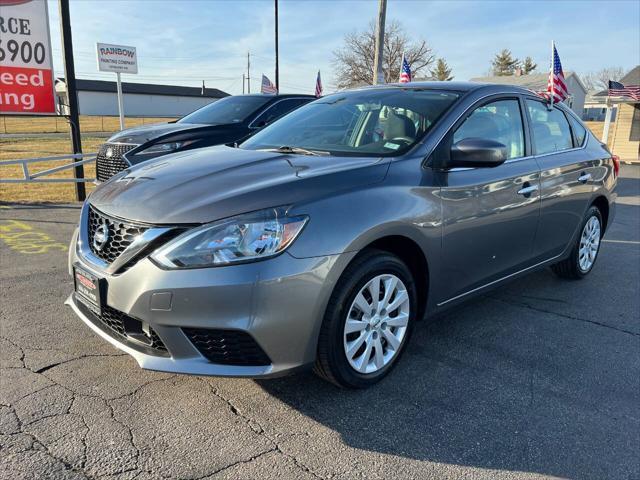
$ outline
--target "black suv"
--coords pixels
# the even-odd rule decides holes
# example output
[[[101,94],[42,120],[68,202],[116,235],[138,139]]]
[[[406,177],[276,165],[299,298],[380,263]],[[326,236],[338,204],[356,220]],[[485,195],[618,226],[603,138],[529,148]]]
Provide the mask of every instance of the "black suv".
[[[96,172],[97,180],[102,182],[130,166],[170,153],[213,145],[239,143],[261,128],[302,105],[316,99],[310,95],[266,95],[257,94],[226,97],[203,107],[174,122],[155,124],[123,130],[113,135],[99,149],[96,161]]]

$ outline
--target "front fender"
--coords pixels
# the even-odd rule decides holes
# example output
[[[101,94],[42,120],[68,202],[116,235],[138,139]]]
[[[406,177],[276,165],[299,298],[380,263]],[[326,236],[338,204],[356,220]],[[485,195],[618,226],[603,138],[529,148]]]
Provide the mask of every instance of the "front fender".
[[[291,210],[291,214],[307,214],[310,219],[302,234],[288,250],[293,257],[303,258],[312,256],[331,255],[358,251],[375,241],[385,237],[398,236],[409,238],[419,246],[429,261],[429,252],[439,252],[441,244],[441,230],[442,220],[440,202],[438,196],[439,188],[402,185],[390,185],[386,182],[368,186],[362,189],[346,192],[309,203],[297,205]]]

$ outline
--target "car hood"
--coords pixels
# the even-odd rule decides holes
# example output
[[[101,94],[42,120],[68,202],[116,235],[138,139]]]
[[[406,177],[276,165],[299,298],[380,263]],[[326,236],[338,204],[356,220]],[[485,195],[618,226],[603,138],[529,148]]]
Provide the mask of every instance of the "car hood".
[[[170,133],[179,132],[185,132],[191,130],[214,127],[211,125],[183,123],[156,123],[127,129],[112,135],[107,142],[112,142],[136,144],[141,144]]]
[[[105,214],[129,220],[159,225],[203,223],[239,214],[272,207],[296,204],[336,192],[382,181],[388,169],[389,159],[373,158],[294,155],[217,146],[168,155],[143,163],[124,171],[98,187],[89,198],[91,204]]]

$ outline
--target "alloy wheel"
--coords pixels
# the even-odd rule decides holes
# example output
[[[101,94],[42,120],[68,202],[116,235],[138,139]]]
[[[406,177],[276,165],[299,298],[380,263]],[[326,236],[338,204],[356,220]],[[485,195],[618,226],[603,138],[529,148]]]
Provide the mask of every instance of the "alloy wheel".
[[[392,274],[382,274],[371,279],[360,289],[348,311],[347,317],[344,328],[344,350],[350,366],[360,374],[369,374],[377,372],[387,365],[397,356],[406,333],[410,315],[410,299],[406,287],[400,278]]]
[[[578,256],[578,261],[581,271],[587,272],[592,268],[599,250],[601,230],[600,222],[596,216],[591,216],[584,227],[581,235]]]

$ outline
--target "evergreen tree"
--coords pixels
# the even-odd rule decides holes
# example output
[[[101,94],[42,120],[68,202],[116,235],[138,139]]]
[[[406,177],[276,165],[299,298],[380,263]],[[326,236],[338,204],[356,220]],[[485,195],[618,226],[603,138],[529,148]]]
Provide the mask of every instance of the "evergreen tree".
[[[535,63],[531,57],[527,56],[523,62],[522,65],[522,71],[524,75],[527,75],[531,73],[537,68],[537,64]]]
[[[507,49],[503,49],[500,53],[496,54],[492,63],[492,70],[494,75],[499,76],[504,76],[513,75],[515,71],[519,64],[519,60],[517,58],[513,58],[512,53]]]
[[[431,73],[432,77],[436,80],[443,81],[449,81],[454,78],[451,74],[452,70],[451,69],[443,58],[438,58],[435,69],[431,69]]]

